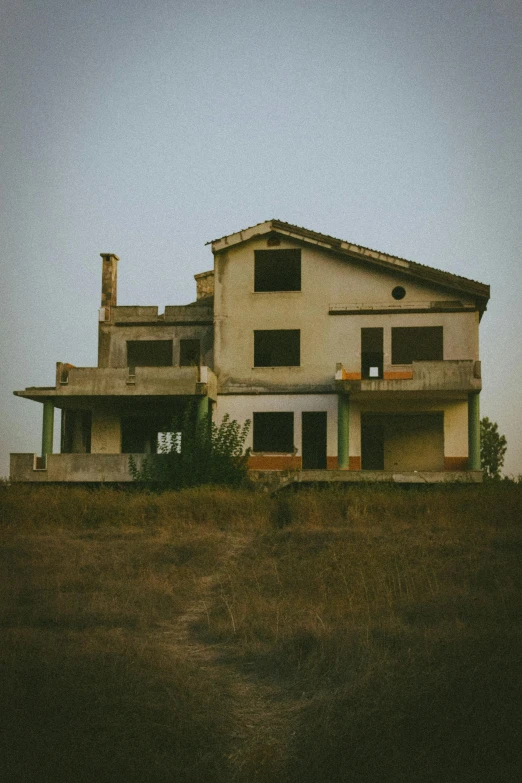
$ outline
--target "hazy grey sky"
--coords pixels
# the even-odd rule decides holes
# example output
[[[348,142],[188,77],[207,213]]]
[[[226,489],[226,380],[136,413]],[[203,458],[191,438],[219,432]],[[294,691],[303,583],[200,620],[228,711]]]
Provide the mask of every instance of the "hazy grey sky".
[[[498,423],[508,440],[506,472],[522,474],[521,335],[522,8],[520,0],[146,0],[0,0],[1,135],[1,242],[2,284],[0,476],[8,473],[8,451],[39,451],[41,434],[41,405],[12,397],[12,389],[53,384],[55,361],[95,366],[102,250],[120,255],[118,296],[120,304],[180,304],[194,299],[193,274],[213,266],[206,241],[273,217],[475,279],[492,285],[492,300],[482,322],[481,341],[484,386],[480,410]]]

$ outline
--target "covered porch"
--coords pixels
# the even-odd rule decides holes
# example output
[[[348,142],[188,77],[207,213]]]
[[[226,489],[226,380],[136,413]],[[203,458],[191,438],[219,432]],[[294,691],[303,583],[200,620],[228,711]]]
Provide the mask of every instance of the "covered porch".
[[[42,403],[42,433],[40,454],[11,454],[10,479],[17,482],[124,482],[133,480],[128,468],[129,454],[139,458],[157,451],[162,434],[173,432],[173,423],[188,414],[197,422],[211,415],[217,389],[216,377],[208,367],[157,368],[157,377],[149,377],[138,368],[133,372],[92,368],[71,368],[58,362],[56,387],[32,387],[14,394]],[[54,425],[56,410],[61,415],[60,444],[54,442]]]

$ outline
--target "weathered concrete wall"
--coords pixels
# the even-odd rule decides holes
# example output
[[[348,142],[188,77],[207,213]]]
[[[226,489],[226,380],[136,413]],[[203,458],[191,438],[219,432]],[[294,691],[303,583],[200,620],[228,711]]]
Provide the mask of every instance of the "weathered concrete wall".
[[[196,280],[197,292],[197,300],[199,300],[214,295],[214,269],[209,271],[194,275],[194,279]]]
[[[71,368],[62,376],[62,364],[57,362],[57,387],[31,387],[15,394],[31,399],[40,400],[56,398],[79,397],[109,397],[113,396],[132,397],[155,396],[180,396],[207,395],[214,400],[217,395],[217,380],[215,374],[207,367],[136,367],[134,373],[130,373],[129,368],[116,369],[110,368]],[[61,377],[66,379],[63,383]]]
[[[338,363],[335,375],[336,379],[335,387],[337,391],[343,391],[359,398],[365,398],[369,396],[376,398],[384,397],[390,392],[397,392],[399,397],[405,393],[416,393],[419,398],[426,392],[450,391],[464,397],[470,392],[480,391],[482,387],[481,372],[481,362],[472,360],[444,360],[440,361],[415,361],[410,365],[400,365],[402,371],[384,372],[383,379],[361,379],[361,372],[350,372]]]
[[[243,245],[233,247],[216,255],[215,302],[215,366],[223,388],[261,387],[269,390],[289,384],[318,385],[331,383],[332,369],[338,361],[346,367],[360,371],[360,331],[362,327],[384,327],[384,370],[400,370],[403,365],[391,365],[391,326],[442,326],[444,330],[444,359],[478,359],[478,314],[473,310],[466,312],[436,312],[416,313],[400,312],[414,306],[431,307],[433,302],[453,301],[457,298],[465,305],[472,305],[472,300],[462,295],[402,278],[399,266],[396,273],[380,270],[373,266],[343,260],[324,250],[302,247],[302,290],[298,292],[254,292],[254,250],[267,248],[267,240],[258,238]],[[301,333],[301,367],[253,368],[254,334],[255,329],[299,329]],[[342,302],[347,305],[366,303],[376,308],[393,305],[394,312],[358,315],[329,315],[330,304]],[[406,288],[406,297],[398,303],[390,293],[397,284]],[[278,249],[299,247],[298,243],[282,240]]]
[[[112,413],[94,410],[92,417],[91,442],[91,454],[119,454],[121,451],[121,436],[120,417]]]
[[[25,453],[11,454],[10,475],[12,481],[41,483],[58,482],[132,482],[132,477],[129,471],[129,454],[58,454],[48,455],[45,470],[34,470],[34,455]],[[144,455],[133,455],[138,466],[140,465]]]
[[[146,340],[173,340],[173,366],[179,366],[180,358],[180,339],[199,339],[201,344],[201,363],[207,366],[213,367],[213,326],[182,324],[176,325],[166,324],[153,326],[141,325],[127,325],[113,328],[111,332],[108,366],[112,368],[123,368],[127,366],[127,341]]]
[[[381,418],[381,422],[384,428],[384,470],[391,471],[412,471],[416,470],[431,471],[444,471],[444,448],[443,425],[442,417],[435,414],[419,414],[387,415]]]
[[[201,344],[201,363],[207,366],[213,367],[213,305],[193,304],[185,306],[166,306],[164,314],[159,315],[157,306],[114,306],[107,310],[108,319],[99,323],[99,347],[98,366],[105,368],[122,368],[127,366],[127,355],[126,344],[128,340],[173,340],[173,366],[179,365],[179,343],[181,339],[199,339]]]

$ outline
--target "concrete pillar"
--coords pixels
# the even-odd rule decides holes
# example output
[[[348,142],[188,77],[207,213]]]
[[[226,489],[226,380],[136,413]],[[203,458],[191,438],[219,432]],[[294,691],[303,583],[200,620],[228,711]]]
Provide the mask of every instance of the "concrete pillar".
[[[470,393],[468,396],[468,470],[481,470],[480,449],[480,418],[479,393]]]
[[[338,396],[338,465],[339,469],[349,469],[349,428],[350,406],[350,399],[348,394],[339,393]]]
[[[43,403],[43,415],[42,438],[42,448],[41,453],[42,457],[53,453],[53,441],[54,419],[54,407],[52,402],[47,401]]]
[[[196,426],[199,426],[201,422],[207,421],[209,416],[209,401],[208,396],[204,395],[205,396],[198,396],[196,403]]]

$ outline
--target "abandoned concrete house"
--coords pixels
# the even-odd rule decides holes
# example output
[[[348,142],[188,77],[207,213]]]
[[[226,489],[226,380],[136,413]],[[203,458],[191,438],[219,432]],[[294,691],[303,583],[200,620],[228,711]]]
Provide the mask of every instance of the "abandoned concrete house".
[[[58,361],[54,387],[31,387],[14,394],[43,404],[42,454],[11,454],[11,479],[18,482],[130,482],[128,455],[155,452],[159,433],[168,432],[174,417],[192,400],[198,416],[212,415],[217,422],[226,414],[242,423],[249,418],[250,467],[255,471],[294,470],[310,476],[340,477],[344,480],[480,481],[479,402],[481,375],[479,356],[479,322],[489,299],[490,286],[273,219],[211,242],[215,269],[196,275],[197,300],[185,306],[167,306],[160,315],[157,307],[117,305],[117,255],[102,253],[102,294],[99,315],[98,367],[78,367]],[[61,410],[61,453],[53,453],[53,424],[55,408]]]

